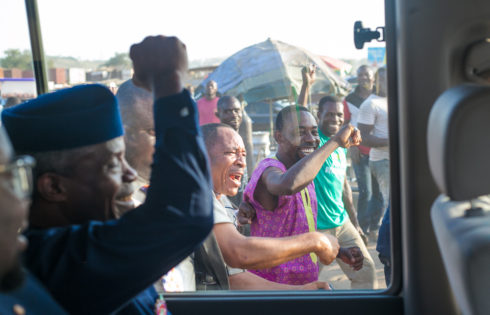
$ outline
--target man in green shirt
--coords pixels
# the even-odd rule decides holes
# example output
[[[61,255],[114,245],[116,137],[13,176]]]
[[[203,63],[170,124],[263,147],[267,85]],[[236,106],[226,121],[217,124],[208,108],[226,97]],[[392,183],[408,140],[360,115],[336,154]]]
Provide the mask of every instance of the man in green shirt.
[[[351,281],[351,289],[375,289],[377,285],[374,263],[361,237],[360,230],[352,200],[352,193],[346,179],[346,171],[347,165],[345,149],[338,147],[326,160],[314,180],[318,206],[317,230],[323,233],[332,235],[338,238],[340,246],[345,247],[359,246],[364,256],[363,267],[356,272],[354,269],[337,258],[337,262],[343,271]],[[333,96],[326,96],[320,100],[318,110],[320,147],[326,143],[340,128],[344,123],[343,110],[343,104]],[[320,272],[325,265],[320,264]]]
[[[362,239],[363,233],[359,225],[355,208],[353,204],[351,188],[346,179],[346,150],[339,147],[328,157],[314,180],[318,206],[317,230],[336,237],[341,247],[359,246],[364,256],[363,267],[357,271],[353,270],[350,266],[337,259],[337,263],[350,280],[352,289],[377,289],[377,283],[374,262],[367,249]],[[344,105],[338,98],[330,96],[326,96],[319,101],[317,114],[320,139],[320,147],[326,143],[332,136],[336,134],[344,122]],[[300,94],[298,98],[298,103],[303,106],[307,106],[307,98],[311,86],[315,79],[315,67],[305,68],[302,71],[303,82]],[[320,274],[325,265],[320,264]]]

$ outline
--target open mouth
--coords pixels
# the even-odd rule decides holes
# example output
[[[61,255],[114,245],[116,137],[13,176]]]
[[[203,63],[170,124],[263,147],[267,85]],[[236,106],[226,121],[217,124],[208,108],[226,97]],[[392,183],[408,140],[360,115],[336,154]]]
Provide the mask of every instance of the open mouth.
[[[242,185],[241,184],[241,180],[243,175],[239,173],[234,173],[229,175],[230,180],[238,186]]]
[[[304,148],[300,148],[300,150],[304,155],[308,155],[314,152],[315,148],[313,147],[302,147]]]

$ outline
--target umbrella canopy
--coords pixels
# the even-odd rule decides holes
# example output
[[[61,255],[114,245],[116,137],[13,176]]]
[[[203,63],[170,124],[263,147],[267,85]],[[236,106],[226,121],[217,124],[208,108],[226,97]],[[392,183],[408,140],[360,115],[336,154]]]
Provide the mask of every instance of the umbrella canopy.
[[[335,71],[337,72],[335,73],[345,74],[350,72],[352,68],[352,65],[348,63],[338,59],[332,57],[326,56],[319,56],[329,67]]]
[[[318,93],[336,95],[345,95],[349,85],[340,78],[316,55],[311,53],[304,49],[274,40],[268,39],[265,41],[248,47],[241,50],[222,62],[220,66],[205,79],[198,88],[197,92],[202,91],[209,80],[217,81],[219,92],[224,95],[243,96],[247,103],[270,99],[286,99],[295,100],[300,90],[302,82],[301,68],[312,63],[317,66],[316,79],[311,89],[312,94]]]

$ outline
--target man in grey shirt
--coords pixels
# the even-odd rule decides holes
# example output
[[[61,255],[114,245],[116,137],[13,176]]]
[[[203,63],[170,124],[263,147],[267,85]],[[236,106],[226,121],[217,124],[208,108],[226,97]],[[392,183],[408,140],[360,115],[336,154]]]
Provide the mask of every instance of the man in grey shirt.
[[[222,195],[231,196],[237,194],[246,165],[246,155],[244,145],[241,137],[233,128],[224,124],[210,124],[202,126],[202,131],[211,166],[214,196],[214,225],[213,232],[210,237],[215,238],[219,247],[219,253],[222,257],[227,269],[229,288],[233,290],[302,290],[329,289],[328,283],[322,282],[314,282],[303,285],[290,285],[271,282],[242,269],[256,269],[272,267],[312,252],[316,253],[322,263],[329,264],[336,258],[339,253],[338,241],[335,237],[317,232],[312,232],[283,238],[247,237],[239,233],[236,227],[235,210],[225,205],[221,200]],[[349,254],[347,250],[340,252]]]

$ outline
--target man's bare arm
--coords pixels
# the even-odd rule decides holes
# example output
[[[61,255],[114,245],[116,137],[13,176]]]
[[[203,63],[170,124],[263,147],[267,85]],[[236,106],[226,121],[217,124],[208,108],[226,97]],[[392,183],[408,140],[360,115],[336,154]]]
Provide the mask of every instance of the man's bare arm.
[[[246,160],[247,164],[247,168],[249,179],[253,172],[255,164],[254,156],[253,151],[253,137],[252,132],[253,128],[252,125],[252,121],[244,109],[243,114],[242,124],[240,125],[239,132],[244,142],[245,147],[247,154]]]
[[[265,170],[261,178],[266,187],[267,191],[274,196],[291,195],[300,191],[313,181],[325,161],[330,155],[334,151],[340,146],[346,148],[355,145],[359,145],[361,141],[360,133],[351,125],[346,125],[324,145],[296,163],[284,173],[278,168],[271,167]]]
[[[318,232],[313,232],[282,238],[250,237],[246,237],[239,233],[233,224],[229,223],[215,224],[213,230],[224,259],[227,265],[235,268],[250,269],[260,269],[273,267],[296,258],[312,252],[316,253],[320,261],[324,264],[330,264],[337,256],[339,249],[339,244],[335,237],[324,235]]]
[[[315,79],[315,68],[313,67],[303,67],[302,70],[302,84],[299,96],[298,97],[297,103],[302,106],[307,107],[307,102],[308,96],[310,92],[310,88],[313,83]]]
[[[365,125],[367,124],[358,123],[358,127],[361,133],[362,137],[362,141],[363,145],[370,147],[384,147],[389,145],[389,143],[388,138],[380,138],[373,135],[371,133],[374,127],[374,125]]]
[[[359,270],[362,266],[363,258],[364,260],[362,253],[358,247],[354,246],[349,248],[339,248],[337,258],[339,258],[346,263],[352,266],[355,270]],[[255,217],[255,209],[247,202],[241,202],[237,216],[241,224],[250,224]],[[363,233],[361,228],[358,226],[358,230],[365,244],[367,244],[367,239]]]

